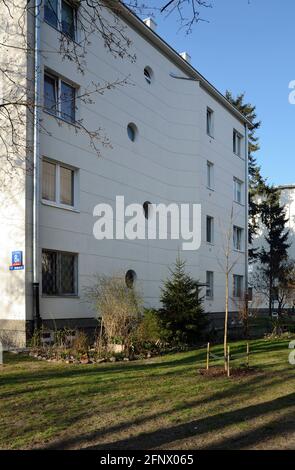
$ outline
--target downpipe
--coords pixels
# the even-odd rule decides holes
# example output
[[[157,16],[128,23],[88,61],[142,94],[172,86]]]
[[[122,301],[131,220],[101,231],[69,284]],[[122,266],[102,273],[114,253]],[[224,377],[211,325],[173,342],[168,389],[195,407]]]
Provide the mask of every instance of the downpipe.
[[[40,312],[39,274],[39,196],[40,174],[40,163],[39,159],[40,151],[39,126],[40,112],[40,71],[41,73],[40,64],[40,6],[41,4],[39,0],[34,0],[34,83],[34,106],[33,125],[34,129],[33,134],[33,282],[32,286],[33,294],[33,326],[34,330],[40,328],[42,322]]]

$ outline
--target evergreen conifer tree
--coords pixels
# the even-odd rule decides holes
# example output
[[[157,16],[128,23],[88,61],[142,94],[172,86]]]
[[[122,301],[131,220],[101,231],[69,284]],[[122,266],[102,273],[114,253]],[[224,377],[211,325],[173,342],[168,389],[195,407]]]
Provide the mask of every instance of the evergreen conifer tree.
[[[269,313],[271,316],[272,308],[272,301],[274,301],[276,285],[279,281],[281,284],[286,274],[285,264],[288,259],[288,248],[290,247],[290,243],[288,243],[289,232],[286,228],[287,219],[284,206],[281,206],[280,201],[280,191],[275,188],[269,188],[261,204],[261,216],[263,224],[266,230],[264,237],[266,242],[266,246],[262,247],[258,254],[261,265],[262,274],[268,279],[269,301]]]
[[[196,343],[200,338],[201,332],[206,323],[203,307],[203,300],[200,295],[200,287],[197,281],[193,279],[190,275],[186,273],[185,264],[178,256],[172,270],[171,268],[169,278],[165,281],[162,289],[161,300],[163,307],[160,312],[160,317],[162,325],[170,332],[170,340],[180,343]]]

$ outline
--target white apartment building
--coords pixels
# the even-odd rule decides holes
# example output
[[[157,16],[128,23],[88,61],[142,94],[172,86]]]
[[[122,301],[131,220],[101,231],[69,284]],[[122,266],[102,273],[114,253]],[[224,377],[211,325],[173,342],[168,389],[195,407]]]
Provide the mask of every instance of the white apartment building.
[[[13,184],[1,187],[0,222],[1,245],[0,256],[0,329],[13,337],[16,343],[24,345],[34,321],[38,315],[46,326],[94,327],[96,323],[94,310],[85,298],[84,291],[93,281],[95,274],[125,273],[142,292],[146,306],[158,307],[162,281],[166,279],[178,253],[187,261],[187,270],[204,285],[205,309],[214,316],[223,315],[225,299],[225,259],[226,239],[230,236],[230,256],[234,265],[230,275],[231,311],[235,311],[247,283],[247,138],[249,122],[187,61],[189,55],[180,55],[159,36],[152,21],[142,21],[122,5],[119,9],[118,18],[126,27],[125,33],[130,39],[130,54],[137,56],[135,61],[114,57],[106,48],[100,35],[95,33],[89,43],[82,75],[75,64],[58,53],[62,34],[78,37],[79,1],[75,4],[60,0],[42,4],[37,15],[26,22],[29,34],[35,34],[35,61],[29,60],[24,51],[5,49],[6,53],[25,68],[27,76],[34,77],[34,98],[39,105],[35,106],[34,120],[28,115],[22,130],[24,139],[33,140],[32,157],[35,163],[32,172],[18,171]],[[183,251],[181,240],[96,240],[92,229],[97,218],[93,214],[96,204],[105,203],[115,207],[116,196],[124,196],[126,204],[135,203],[194,203],[201,204],[202,217],[201,226],[202,236],[200,250]],[[101,148],[101,156],[92,148],[87,137],[76,123],[81,119],[86,128],[102,128],[112,145]],[[126,78],[128,83],[92,97],[93,104],[79,98],[92,82],[112,82]],[[10,18],[2,15],[2,31]],[[13,252],[16,267],[11,269]],[[56,21],[60,14],[65,20]],[[106,10],[109,19],[113,16]]]

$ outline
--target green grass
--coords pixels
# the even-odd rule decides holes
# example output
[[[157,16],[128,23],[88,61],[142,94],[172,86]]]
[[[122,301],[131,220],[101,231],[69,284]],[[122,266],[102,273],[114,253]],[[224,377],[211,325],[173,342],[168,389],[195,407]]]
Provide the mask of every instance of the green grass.
[[[295,449],[295,367],[288,363],[288,341],[269,342],[258,340],[251,342],[251,365],[255,366],[255,372],[245,377],[233,378],[209,378],[200,375],[197,370],[205,365],[205,349],[164,356],[147,361],[94,365],[72,365],[45,362],[18,355],[6,354],[4,367],[0,369],[0,449],[12,448],[107,449],[219,449],[268,448]],[[231,353],[236,354],[245,351],[245,342],[231,343]],[[215,354],[222,354],[222,346],[216,346],[213,350]]]

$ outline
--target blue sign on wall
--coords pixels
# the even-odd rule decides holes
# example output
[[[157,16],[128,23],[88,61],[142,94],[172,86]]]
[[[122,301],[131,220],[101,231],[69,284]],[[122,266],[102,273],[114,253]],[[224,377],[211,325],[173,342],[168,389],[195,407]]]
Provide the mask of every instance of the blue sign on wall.
[[[12,253],[11,266],[8,268],[11,270],[19,270],[24,269],[23,260],[23,252],[21,251],[13,251]]]
[[[13,251],[12,254],[12,261],[11,265],[15,267],[16,266],[21,266],[23,264],[22,261],[22,251]]]

